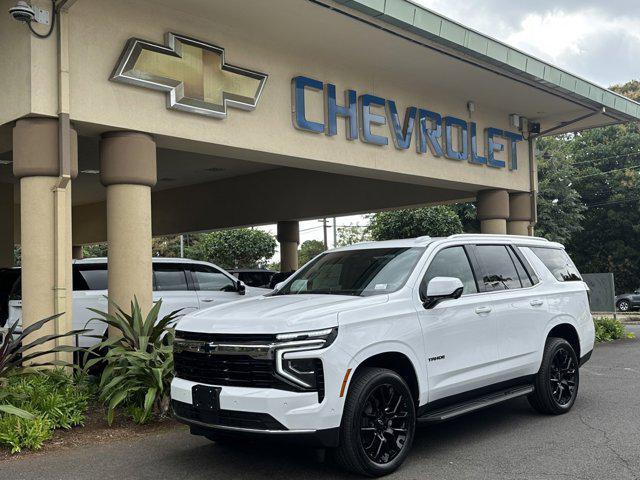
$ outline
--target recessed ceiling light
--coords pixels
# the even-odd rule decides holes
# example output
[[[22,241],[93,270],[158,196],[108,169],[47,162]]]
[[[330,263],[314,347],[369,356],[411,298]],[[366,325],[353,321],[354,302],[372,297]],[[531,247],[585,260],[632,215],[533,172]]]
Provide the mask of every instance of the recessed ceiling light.
[[[81,170],[80,173],[85,174],[95,175],[100,174],[100,172],[99,170],[91,169],[87,169],[85,170]]]

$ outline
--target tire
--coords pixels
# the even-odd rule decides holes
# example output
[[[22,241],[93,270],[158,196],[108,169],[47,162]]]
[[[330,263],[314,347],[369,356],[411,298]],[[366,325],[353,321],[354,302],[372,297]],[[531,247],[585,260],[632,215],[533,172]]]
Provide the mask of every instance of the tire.
[[[566,413],[572,408],[577,396],[579,385],[579,362],[576,354],[570,343],[561,338],[551,337],[547,339],[540,369],[535,378],[534,385],[535,391],[528,396],[529,404],[540,413],[558,415]]]
[[[406,382],[396,373],[390,370],[381,368],[364,368],[356,374],[351,383],[344,408],[340,433],[340,446],[332,452],[335,460],[341,467],[358,474],[373,477],[378,477],[392,473],[403,463],[411,447],[415,433],[416,416],[414,399]]]
[[[618,310],[620,310],[622,312],[627,312],[631,310],[631,306],[629,301],[624,299],[619,301],[618,300],[617,306]]]

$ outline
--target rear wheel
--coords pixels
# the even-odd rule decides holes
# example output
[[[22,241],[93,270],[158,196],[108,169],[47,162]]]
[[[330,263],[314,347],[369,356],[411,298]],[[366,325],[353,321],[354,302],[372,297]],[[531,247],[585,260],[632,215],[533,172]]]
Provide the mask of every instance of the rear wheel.
[[[335,451],[335,458],[340,465],[355,473],[371,476],[383,476],[396,470],[406,458],[414,437],[416,417],[414,400],[406,383],[396,372],[381,368],[367,368],[360,371],[352,381],[344,409],[340,435],[340,446]]]
[[[572,407],[577,396],[579,384],[579,366],[577,356],[571,344],[562,338],[550,337],[547,341],[540,370],[536,376],[534,385],[536,389],[528,398],[532,407],[542,413],[559,415],[568,412]]]
[[[622,312],[626,312],[630,310],[630,302],[627,300],[620,300],[617,304],[618,309]]]

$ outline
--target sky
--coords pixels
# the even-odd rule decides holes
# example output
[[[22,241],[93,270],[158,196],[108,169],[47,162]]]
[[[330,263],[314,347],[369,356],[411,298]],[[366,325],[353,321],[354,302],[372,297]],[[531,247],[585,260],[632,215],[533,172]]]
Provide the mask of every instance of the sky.
[[[412,0],[415,2],[462,24],[551,63],[572,73],[606,87],[640,78],[640,0],[453,0]],[[301,242],[311,239],[323,240],[322,222],[316,220],[300,222]],[[346,225],[367,225],[367,219],[361,215],[337,218],[338,227]],[[329,247],[332,246],[333,232],[328,229]],[[275,225],[262,228],[275,234]]]

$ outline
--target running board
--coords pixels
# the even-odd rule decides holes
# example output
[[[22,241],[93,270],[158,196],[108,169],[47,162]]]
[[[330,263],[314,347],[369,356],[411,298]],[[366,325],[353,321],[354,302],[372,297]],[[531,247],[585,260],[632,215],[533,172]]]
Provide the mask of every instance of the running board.
[[[519,387],[507,389],[499,392],[484,396],[465,402],[426,413],[417,419],[419,423],[431,423],[444,421],[506,401],[532,393],[535,388],[531,385],[528,385]]]

